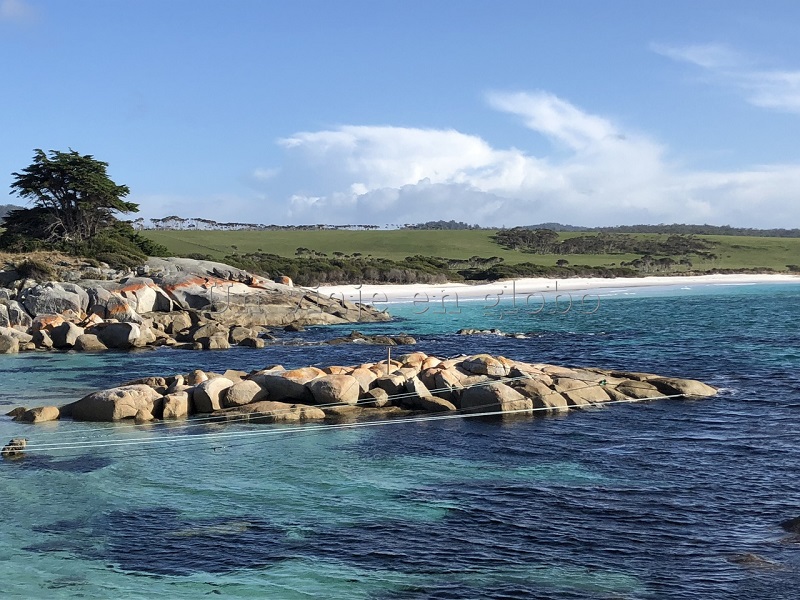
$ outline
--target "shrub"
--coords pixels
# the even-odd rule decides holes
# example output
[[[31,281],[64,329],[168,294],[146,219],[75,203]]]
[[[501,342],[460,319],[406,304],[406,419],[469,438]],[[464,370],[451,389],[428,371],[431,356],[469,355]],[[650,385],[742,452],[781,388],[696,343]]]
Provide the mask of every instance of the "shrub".
[[[38,281],[51,281],[56,279],[56,272],[50,264],[42,260],[28,259],[16,265],[15,268],[21,278],[27,279],[29,278]]]

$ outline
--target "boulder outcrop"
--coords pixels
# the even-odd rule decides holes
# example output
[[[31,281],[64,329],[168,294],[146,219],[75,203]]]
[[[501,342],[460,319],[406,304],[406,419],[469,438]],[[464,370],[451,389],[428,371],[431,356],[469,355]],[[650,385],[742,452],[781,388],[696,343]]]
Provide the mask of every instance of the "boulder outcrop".
[[[141,378],[120,386],[90,394],[78,401],[50,412],[52,418],[71,417],[77,420],[112,421],[129,418],[145,423],[153,419],[178,419],[201,413],[225,420],[245,420],[270,423],[323,419],[347,420],[396,416],[399,412],[460,412],[466,414],[545,414],[623,402],[635,402],[649,399],[682,397],[690,398],[714,395],[717,389],[699,381],[648,374],[526,363],[484,354],[445,360],[413,352],[396,360],[349,366],[332,365],[321,369],[313,366],[287,370],[278,365],[252,372],[228,370],[221,374],[198,370],[185,374]],[[15,416],[31,414],[19,409]],[[31,410],[45,412],[45,408]]]
[[[262,349],[271,338],[264,327],[291,327],[300,332],[303,325],[388,321],[390,315],[366,305],[352,303],[293,286],[290,281],[275,282],[220,263],[177,258],[153,258],[140,269],[140,276],[84,265],[77,276],[65,282],[20,280],[16,271],[0,271],[0,282],[14,286],[0,289],[0,326],[38,334],[34,341],[0,342],[1,351],[6,353],[36,349],[74,349],[78,351],[121,350],[160,345],[172,345],[187,349],[227,349],[234,345]],[[384,338],[377,336],[373,343],[413,343],[406,337]],[[91,340],[76,343],[82,333],[96,335],[100,345]],[[360,343],[370,343],[369,336],[361,336]]]

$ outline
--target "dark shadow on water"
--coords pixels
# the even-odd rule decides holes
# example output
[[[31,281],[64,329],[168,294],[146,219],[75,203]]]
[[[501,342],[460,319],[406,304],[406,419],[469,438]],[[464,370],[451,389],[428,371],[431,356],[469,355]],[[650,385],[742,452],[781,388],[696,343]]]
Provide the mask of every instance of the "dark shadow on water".
[[[90,520],[61,520],[34,528],[34,531],[52,536],[49,540],[23,548],[28,551],[45,553],[54,552],[65,552],[110,564],[113,568],[134,574],[159,575],[188,575],[199,572],[212,573],[225,573],[243,569],[259,568],[274,564],[295,555],[290,549],[283,530],[260,518],[236,517],[191,520],[173,510],[154,506],[147,509],[108,512]]]
[[[51,456],[45,455],[26,455],[14,461],[15,466],[21,469],[30,470],[42,470],[73,473],[88,473],[96,471],[109,466],[113,462],[112,458],[89,455],[80,456],[66,459],[56,459]]]

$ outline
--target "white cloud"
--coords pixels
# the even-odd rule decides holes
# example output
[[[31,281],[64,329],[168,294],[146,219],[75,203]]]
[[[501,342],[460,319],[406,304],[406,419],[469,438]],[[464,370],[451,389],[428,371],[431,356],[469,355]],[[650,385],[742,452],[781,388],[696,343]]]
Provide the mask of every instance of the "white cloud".
[[[800,71],[762,71],[742,74],[740,78],[740,86],[748,91],[748,101],[756,106],[796,113],[800,113]]]
[[[674,60],[686,62],[708,69],[723,69],[731,67],[742,68],[748,61],[744,56],[724,44],[713,43],[678,46],[659,44],[654,43],[650,46],[653,51]]]
[[[254,179],[261,182],[270,180],[277,176],[280,172],[280,169],[276,168],[257,168],[252,171],[251,176]]]
[[[32,19],[35,15],[35,10],[26,2],[22,0],[0,0],[0,21],[24,21]]]
[[[576,150],[584,149],[594,144],[618,138],[620,134],[608,120],[582,112],[571,104],[545,92],[535,93],[492,93],[488,95],[489,104],[499,110],[520,116],[528,127]]]
[[[278,141],[299,174],[305,190],[291,193],[286,220],[297,223],[411,223],[441,219],[453,219],[486,225],[512,225],[551,221],[590,225],[632,223],[693,222],[776,227],[797,220],[798,212],[793,207],[792,190],[800,188],[800,165],[751,166],[740,172],[694,172],[680,168],[667,159],[668,150],[657,141],[603,117],[586,112],[563,99],[545,92],[489,94],[488,103],[494,108],[517,116],[525,127],[559,146],[563,151],[539,157],[518,148],[498,149],[478,136],[458,131],[401,127],[349,125],[316,132],[301,132]]]
[[[652,45],[653,50],[671,59],[692,64],[702,69],[716,81],[739,90],[750,104],[760,107],[794,113],[800,113],[800,70],[784,70],[759,67],[753,60],[723,45],[715,44],[676,46]]]

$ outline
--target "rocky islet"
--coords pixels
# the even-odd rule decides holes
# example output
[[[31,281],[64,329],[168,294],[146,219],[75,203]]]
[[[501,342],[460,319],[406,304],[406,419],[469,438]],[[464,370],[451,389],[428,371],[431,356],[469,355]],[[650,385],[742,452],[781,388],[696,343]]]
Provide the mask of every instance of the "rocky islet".
[[[413,413],[507,414],[567,411],[574,408],[598,407],[612,403],[671,397],[707,397],[717,393],[716,389],[696,380],[596,368],[569,368],[555,365],[528,363],[486,354],[443,359],[414,351],[391,360],[347,366],[307,367],[289,370],[277,365],[248,373],[235,370],[218,373],[196,370],[190,373],[137,379],[115,387],[97,391],[62,407],[17,408],[12,414],[17,421],[35,423],[67,417],[75,420],[112,422],[132,419],[140,423],[156,420],[184,419],[196,415],[224,421],[230,420],[268,423],[381,418]]]

